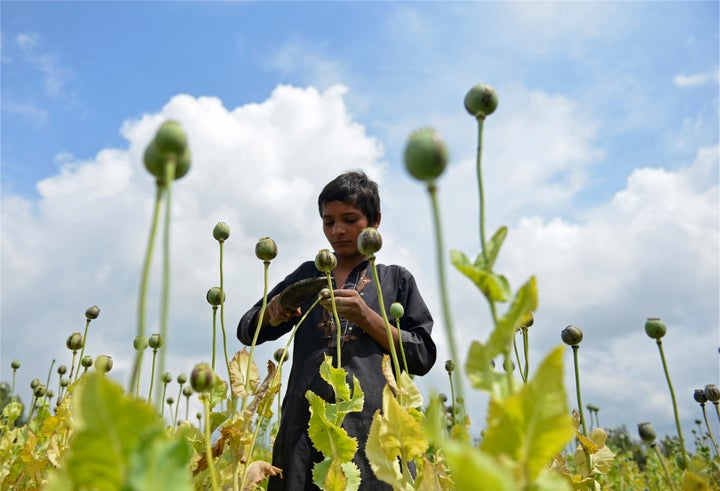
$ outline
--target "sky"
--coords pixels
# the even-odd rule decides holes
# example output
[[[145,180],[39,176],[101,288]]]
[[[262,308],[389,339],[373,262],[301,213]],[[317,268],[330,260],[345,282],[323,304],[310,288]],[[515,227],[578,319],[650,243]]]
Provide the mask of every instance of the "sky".
[[[489,84],[498,92],[499,108],[485,121],[482,157],[487,235],[505,224],[509,233],[494,270],[507,276],[514,291],[532,275],[538,281],[539,305],[530,334],[530,373],[560,341],[561,330],[572,323],[584,331],[578,359],[583,403],[599,407],[598,422],[607,429],[625,425],[634,438],[638,422],[651,422],[660,434],[675,434],[672,402],[657,346],[643,331],[646,317],[660,317],[669,326],[663,345],[687,442],[700,412],[693,390],[719,382],[720,243],[718,2],[17,2],[1,2],[1,255],[0,380],[12,380],[11,360],[20,359],[16,390],[28,399],[30,379],[46,379],[51,362],[70,365],[66,337],[85,328],[84,309],[95,304],[102,310],[88,332],[87,354],[113,356],[113,376],[126,385],[133,350],[141,269],[150,229],[155,184],[142,165],[142,155],[158,126],[169,118],[182,123],[194,157],[190,171],[172,190],[170,322],[166,368],[174,375],[188,372],[212,353],[212,313],[204,294],[219,283],[219,248],[211,234],[216,222],[226,222],[232,231],[222,254],[227,301],[224,316],[229,356],[242,348],[234,333],[239,318],[263,293],[262,263],[253,256],[256,240],[270,235],[280,250],[268,277],[273,284],[326,246],[315,203],[322,186],[344,170],[363,169],[381,185],[383,246],[377,261],[403,265],[413,273],[434,316],[438,361],[429,375],[415,380],[425,394],[449,391],[444,362],[450,356],[440,299],[431,205],[424,186],[407,175],[401,155],[409,134],[420,127],[433,126],[446,140],[451,158],[438,186],[448,286],[456,338],[464,362],[471,341],[486,341],[492,327],[488,305],[473,284],[449,265],[449,250],[459,250],[474,258],[480,249],[476,171],[477,124],[463,109],[464,94],[477,83]],[[150,332],[159,332],[160,250],[155,251],[147,316]],[[474,431],[482,429],[487,395],[464,387]],[[569,405],[576,408],[572,352],[567,346],[565,369]],[[285,338],[255,351],[261,366]],[[220,326],[216,351],[222,361]]]

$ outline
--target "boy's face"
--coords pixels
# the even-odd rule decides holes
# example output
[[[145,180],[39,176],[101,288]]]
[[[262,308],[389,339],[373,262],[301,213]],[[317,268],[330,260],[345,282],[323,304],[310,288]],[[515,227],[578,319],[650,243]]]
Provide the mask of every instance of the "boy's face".
[[[323,230],[327,239],[338,257],[351,257],[360,255],[357,246],[357,238],[364,228],[371,226],[376,226],[380,224],[369,224],[367,218],[363,212],[355,206],[339,201],[330,201],[324,205],[321,214],[323,222]]]

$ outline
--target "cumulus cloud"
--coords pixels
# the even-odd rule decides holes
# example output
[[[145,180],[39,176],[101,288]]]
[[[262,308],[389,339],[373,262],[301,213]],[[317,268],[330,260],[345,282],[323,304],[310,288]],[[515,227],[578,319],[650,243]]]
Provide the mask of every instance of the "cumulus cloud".
[[[210,232],[218,220],[230,224],[231,235],[224,247],[224,277],[228,300],[225,317],[230,355],[241,347],[234,337],[238,317],[262,294],[262,265],[252,254],[256,240],[268,234],[278,242],[280,253],[269,269],[272,283],[327,245],[320,231],[316,199],[322,185],[346,169],[363,168],[382,185],[384,246],[382,261],[403,264],[414,272],[437,321],[435,335],[440,351],[437,367],[418,382],[424,390],[446,391],[447,377],[442,367],[447,351],[435,271],[435,251],[428,200],[422,185],[389,168],[383,145],[350,116],[345,103],[347,88],[337,85],[324,90],[279,85],[265,101],[227,109],[219,98],[176,95],[159,111],[122,124],[127,147],[101,149],[93,158],[81,160],[65,155],[59,173],[38,183],[39,201],[33,202],[7,193],[2,197],[3,359],[23,358],[20,385],[45,375],[50,358],[68,364],[70,356],[63,343],[70,332],[83,330],[85,308],[96,303],[102,312],[91,328],[88,349],[91,355],[110,353],[115,361],[114,375],[126,381],[136,324],[137,294],[154,199],[154,183],[142,166],[142,153],[163,119],[178,119],[187,131],[193,155],[191,172],[173,185],[171,325],[168,371],[188,373],[194,363],[211,357],[212,316],[204,294],[219,282],[219,249]],[[617,379],[639,379],[636,389],[655,398],[643,420],[658,418],[658,428],[671,420],[653,343],[641,333],[645,317],[657,315],[668,321],[669,358],[678,390],[714,382],[717,372],[718,276],[718,147],[702,148],[694,161],[677,170],[644,168],[634,171],[610,202],[569,215],[562,210],[585,185],[585,172],[601,154],[594,141],[594,122],[567,98],[519,89],[507,100],[516,105],[495,120],[486,160],[491,214],[507,218],[510,231],[496,268],[517,288],[532,273],[539,279],[540,305],[531,334],[531,371],[550,348],[560,343],[560,329],[572,322],[585,330],[582,353],[587,399],[602,408],[603,425],[632,424],[623,413],[632,388],[608,392]],[[439,184],[447,247],[478,253],[477,198],[473,161],[454,162]],[[464,354],[471,339],[486,340],[490,327],[487,305],[469,281],[450,268],[448,275],[458,338]],[[159,269],[153,269],[148,320],[151,332],[158,330]],[[473,420],[482,425],[483,395],[466,391]],[[259,348],[258,359],[269,358],[276,345]],[[498,225],[490,218],[489,233]],[[689,399],[683,410],[693,410]]]
[[[60,172],[38,183],[39,202],[32,202],[13,195],[3,195],[2,217],[3,305],[3,357],[43,354],[39,359],[70,363],[64,340],[73,331],[82,331],[84,308],[96,303],[103,311],[91,329],[88,349],[93,356],[105,352],[115,355],[117,376],[123,378],[135,331],[136,302],[143,252],[146,245],[154,197],[153,181],[142,166],[142,153],[163,119],[178,119],[188,133],[194,157],[191,171],[173,187],[173,284],[171,292],[174,310],[169,348],[174,371],[191,369],[190,360],[209,359],[211,325],[205,292],[218,283],[218,247],[210,231],[219,220],[229,223],[232,236],[225,246],[225,276],[228,304],[229,350],[240,349],[233,333],[240,314],[262,294],[262,266],[253,255],[255,240],[269,234],[279,243],[280,253],[271,272],[272,281],[277,281],[303,260],[311,259],[324,243],[320,230],[316,201],[321,185],[346,169],[363,168],[376,179],[383,179],[382,147],[348,116],[344,101],[345,88],[337,85],[325,91],[279,86],[265,102],[229,109],[214,97],[176,96],[158,113],[123,123],[122,132],[127,139],[127,148],[103,148],[92,159],[78,160],[64,154]],[[148,321],[157,330],[158,271],[155,267]],[[48,367],[27,365],[26,376],[37,376]]]

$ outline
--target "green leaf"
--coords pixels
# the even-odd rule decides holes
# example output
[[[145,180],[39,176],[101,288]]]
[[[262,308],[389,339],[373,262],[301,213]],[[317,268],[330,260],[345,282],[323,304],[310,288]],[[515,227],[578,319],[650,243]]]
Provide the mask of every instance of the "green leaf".
[[[502,465],[495,459],[470,444],[447,439],[443,446],[448,462],[455,471],[452,476],[454,482],[453,491],[475,491],[482,489],[497,491],[516,491],[523,488],[515,483],[512,470]]]
[[[537,310],[538,298],[536,280],[534,276],[524,283],[517,292],[514,299],[506,313],[499,319],[488,341],[488,345],[491,357],[506,353],[512,344],[512,340],[519,325],[525,314]]]
[[[340,457],[342,461],[350,461],[354,456],[357,450],[357,440],[349,436],[344,428],[331,422],[326,415],[326,402],[311,391],[306,391],[306,397],[310,403],[310,417],[308,433],[313,444],[317,450],[327,457]]]
[[[333,459],[328,458],[316,464],[313,469],[313,482],[321,489],[331,491],[356,491],[360,488],[361,477],[359,468],[352,462],[341,462],[338,458]]]
[[[487,268],[492,269],[497,258],[499,254],[500,249],[507,235],[508,230],[506,226],[501,226],[486,245],[486,254],[488,258]]]
[[[507,374],[503,372],[497,371],[493,368],[492,361],[498,353],[494,350],[478,341],[472,341],[466,361],[465,369],[471,384],[474,388],[487,391],[499,395],[509,393]]]
[[[490,269],[483,268],[470,263],[468,258],[461,251],[452,250],[450,253],[451,262],[456,268],[473,282],[490,301],[499,302],[506,302],[511,296],[511,289],[508,281],[504,276],[493,273]]]
[[[320,367],[320,376],[332,387],[335,394],[336,401],[346,401],[350,399],[350,388],[347,382],[347,372],[341,367],[336,368],[332,366],[332,359],[325,354],[325,358]]]
[[[140,491],[144,490],[167,491],[192,491],[188,469],[191,452],[188,442],[153,438],[142,442],[137,451],[131,454],[129,461],[128,484],[129,489]]]
[[[355,491],[359,490],[361,482],[361,475],[360,470],[354,462],[345,462],[341,464],[344,474],[347,479],[347,483],[346,488],[347,491]]]
[[[446,412],[444,404],[438,395],[432,394],[425,412],[425,417],[421,423],[424,430],[431,443],[439,443],[447,436],[447,423]]]
[[[336,422],[336,424],[340,424],[345,415],[351,412],[358,412],[362,411],[364,404],[364,393],[362,390],[359,380],[355,377],[353,377],[353,390],[352,397],[348,400],[338,402],[328,406],[328,418]]]
[[[541,473],[535,481],[534,481],[532,490],[537,491],[572,491],[573,487],[568,480],[563,477],[557,470],[549,469],[544,469]],[[593,480],[581,489],[589,489],[590,485],[594,489],[596,482]]]
[[[57,471],[60,475],[52,477],[50,489],[91,489],[101,491],[107,490],[132,489],[133,474],[141,474],[149,478],[161,471],[171,479],[176,489],[191,489],[182,484],[181,474],[186,472],[189,461],[189,449],[184,442],[180,448],[176,442],[171,442],[164,429],[164,422],[151,406],[140,400],[125,396],[121,387],[104,376],[90,372],[78,386],[74,398],[75,420],[75,433],[64,465]],[[65,487],[68,482],[72,483],[72,487]]]
[[[216,374],[214,374],[213,381],[212,389],[209,395],[209,404],[211,409],[216,405],[226,400],[227,396],[227,384]]]
[[[17,401],[10,401],[3,409],[2,414],[2,418],[0,418],[0,423],[2,423],[2,426],[0,426],[4,431],[9,428],[13,428],[16,420],[21,416],[23,411],[23,407],[21,403]]]
[[[537,309],[538,299],[536,279],[532,276],[517,292],[513,301],[505,314],[499,319],[486,344],[475,341],[471,344],[465,367],[468,378],[473,387],[491,392],[502,399],[511,393],[507,373],[495,370],[492,365],[493,359],[499,355],[505,355],[509,354],[513,338],[520,323],[528,313]]]
[[[492,270],[499,253],[501,247],[507,235],[508,230],[506,226],[501,226],[489,241],[485,245],[485,254],[481,251],[476,258],[474,265],[479,269]]]
[[[228,413],[224,412],[210,412],[210,428],[212,432],[219,428],[224,422],[228,420]],[[204,427],[204,421],[203,423],[203,429]]]
[[[496,457],[504,456],[517,462],[526,484],[533,483],[552,459],[572,437],[574,433],[569,413],[563,381],[563,347],[559,346],[550,353],[541,364],[534,378],[519,391],[502,401],[492,398],[488,410],[487,425],[481,446],[482,450]]]

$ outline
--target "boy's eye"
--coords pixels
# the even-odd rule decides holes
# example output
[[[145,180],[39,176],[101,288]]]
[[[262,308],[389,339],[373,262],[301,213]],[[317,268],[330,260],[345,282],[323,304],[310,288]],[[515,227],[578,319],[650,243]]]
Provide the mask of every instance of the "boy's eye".
[[[331,226],[335,223],[331,222],[323,222],[323,225],[327,227]]]

